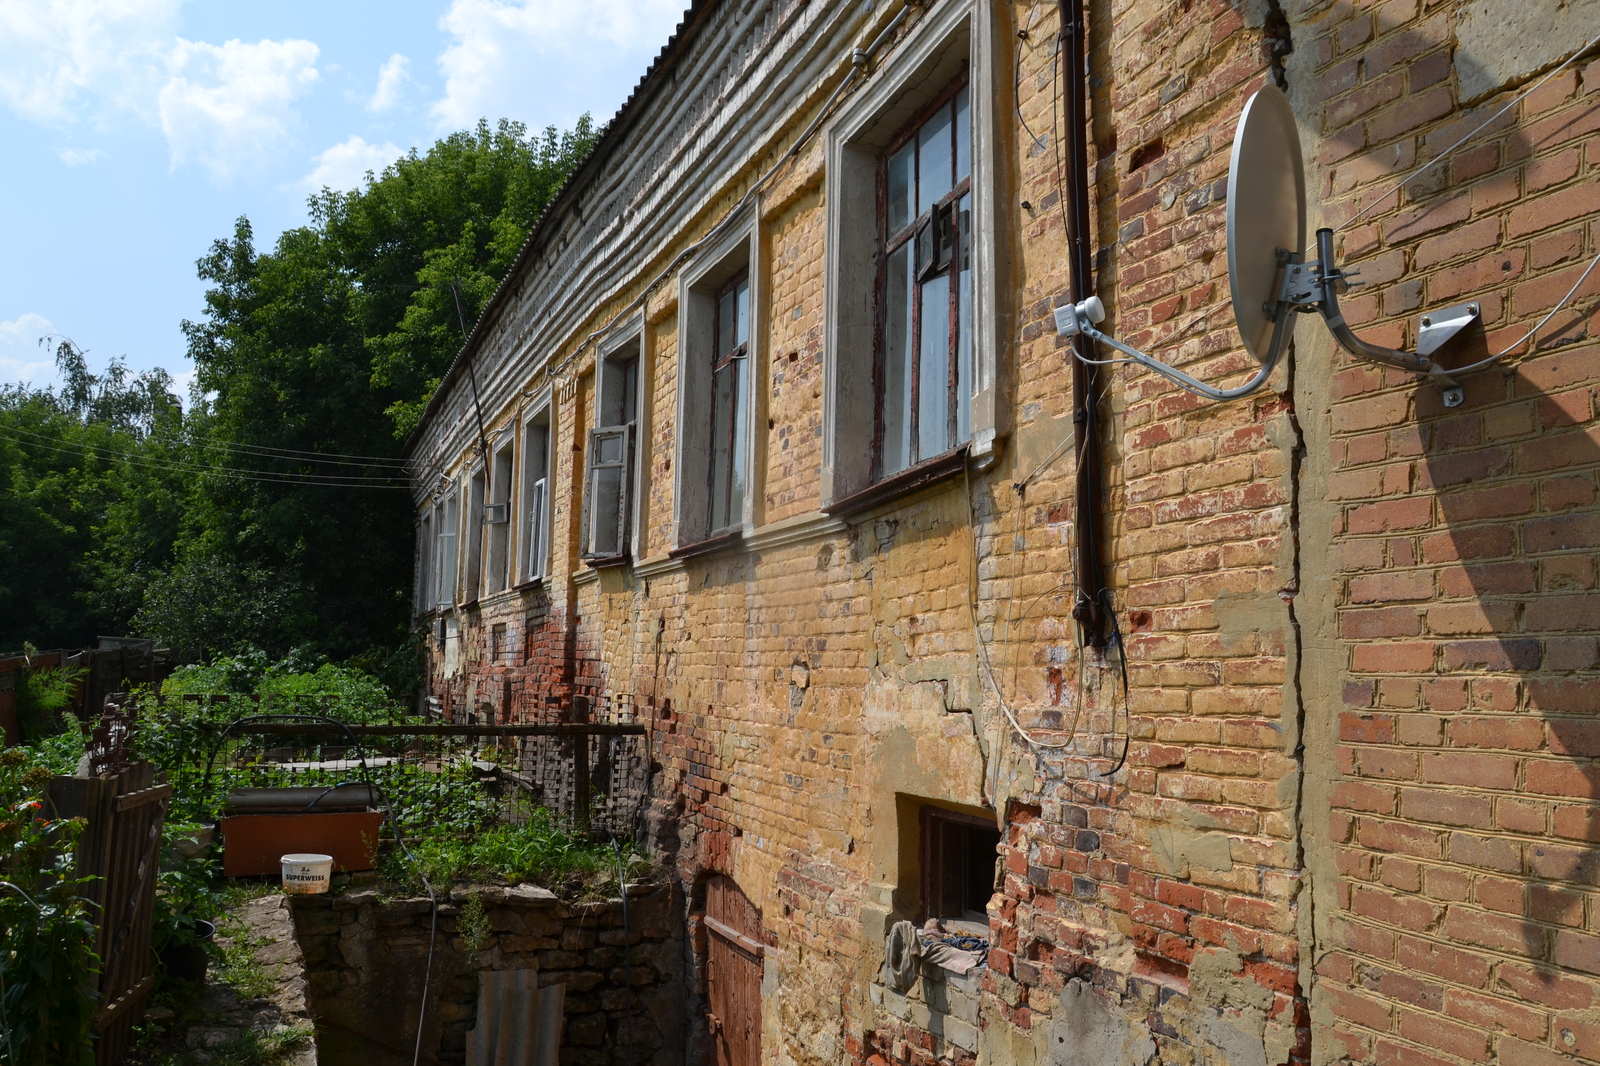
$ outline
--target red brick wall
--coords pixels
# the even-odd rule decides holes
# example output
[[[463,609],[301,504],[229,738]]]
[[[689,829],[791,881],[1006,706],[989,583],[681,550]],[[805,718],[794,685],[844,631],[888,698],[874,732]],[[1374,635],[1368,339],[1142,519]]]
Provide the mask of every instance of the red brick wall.
[[[1567,310],[1500,366],[1467,379],[1465,405],[1446,410],[1436,387],[1336,356],[1313,460],[1326,464],[1326,501],[1316,554],[1337,619],[1326,678],[1344,706],[1332,706],[1328,884],[1319,892],[1318,1043],[1357,1062],[1554,1064],[1600,1057],[1591,1011],[1600,1005],[1595,813],[1600,748],[1594,547],[1600,543],[1594,398],[1600,354],[1594,343],[1599,271]],[[1505,348],[1529,329],[1574,283],[1596,250],[1600,153],[1600,68],[1579,66],[1554,78],[1403,197],[1386,200],[1341,236],[1342,253],[1372,286],[1352,293],[1348,315],[1365,335],[1389,344],[1415,343],[1416,313],[1471,299],[1482,305],[1484,328],[1462,346],[1473,358]],[[1512,96],[1506,92],[1469,111],[1458,106],[1459,71],[1476,58],[1455,47],[1461,7],[1401,3],[1328,7],[1303,38],[1321,92],[1306,118],[1322,144],[1315,172],[1331,225],[1372,204],[1403,171],[1431,158]]]

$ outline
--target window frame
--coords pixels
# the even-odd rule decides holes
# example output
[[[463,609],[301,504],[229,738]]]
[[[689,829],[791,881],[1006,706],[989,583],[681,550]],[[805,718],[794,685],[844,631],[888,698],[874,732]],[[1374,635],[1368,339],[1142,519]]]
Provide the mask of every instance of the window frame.
[[[638,321],[631,322],[601,346],[596,362],[595,383],[595,425],[589,429],[586,451],[584,495],[580,535],[580,558],[591,568],[621,565],[632,560],[642,532],[639,514],[643,492],[641,438],[646,416],[646,367],[643,332]],[[615,551],[600,551],[591,539],[599,534],[601,517],[593,510],[599,501],[593,488],[602,440],[619,435],[624,441],[620,464],[622,472],[617,513],[603,519],[609,523],[614,516],[616,526]]]
[[[1008,25],[998,10],[973,0],[947,0],[929,7],[858,91],[845,100],[823,129],[823,200],[827,214],[824,256],[823,436],[820,509],[832,517],[848,517],[968,470],[992,466],[1014,418],[1010,358],[1017,340],[1011,328],[1014,250],[1008,237],[1015,189],[1003,120],[1013,103]],[[963,388],[970,426],[968,443],[891,475],[878,477],[875,454],[879,316],[875,304],[880,266],[878,179],[881,150],[920,112],[953,89],[964,73],[970,93],[972,327],[970,392]]]
[[[916,920],[919,925],[931,918],[968,920],[964,911],[961,915],[936,913],[933,904],[936,897],[943,903],[943,892],[939,886],[944,872],[942,844],[938,843],[938,834],[945,828],[951,825],[980,830],[995,837],[997,848],[1002,836],[992,818],[982,817],[929,804],[922,804],[919,813],[919,852],[918,857],[920,878],[918,912]],[[993,873],[993,863],[998,857],[997,850],[991,858],[990,868]],[[994,891],[991,884],[991,898]]]
[[[874,423],[870,485],[874,486],[956,451],[971,440],[970,425],[966,441],[960,438],[960,390],[972,386],[960,378],[960,262],[962,233],[959,204],[974,188],[971,145],[968,174],[924,212],[911,218],[898,232],[889,233],[889,163],[941,109],[948,109],[954,130],[955,102],[963,89],[971,89],[970,65],[949,82],[936,96],[905,121],[878,154],[876,180],[878,249],[874,297]],[[950,279],[946,297],[948,313],[945,447],[924,455],[920,452],[922,320],[924,284],[940,273],[923,276],[926,269],[919,261],[922,250],[913,246],[913,294],[905,372],[911,379],[906,411],[907,457],[905,464],[887,472],[883,469],[886,444],[885,410],[887,406],[889,262],[902,247],[919,241],[924,229],[936,231],[941,214],[950,216],[950,258],[941,275]],[[971,138],[971,107],[969,91],[968,134]],[[958,155],[951,151],[952,177]],[[920,165],[915,181],[921,182]]]
[[[711,452],[707,465],[708,505],[706,528],[710,536],[715,537],[740,525],[744,509],[744,497],[749,491],[748,458],[740,454],[740,428],[742,423],[746,435],[750,434],[749,389],[750,328],[751,272],[748,264],[728,279],[712,294],[712,350],[707,403],[714,434],[709,441]],[[734,381],[729,393],[727,416],[728,427],[726,444],[728,460],[726,485],[722,490],[724,509],[730,520],[719,525],[716,520],[719,487],[717,483],[717,441],[714,433],[717,421],[716,377],[722,370],[732,370]],[[738,290],[742,284],[745,290],[746,312],[746,336],[726,353],[720,353],[723,300],[730,294],[734,295],[736,323],[737,317]],[[739,460],[745,460],[746,471],[736,519],[732,500]]]
[[[763,394],[756,384],[763,378],[765,354],[762,258],[757,205],[752,203],[731,219],[720,236],[680,270],[678,283],[675,417],[671,461],[672,493],[672,528],[667,555],[675,560],[702,554],[739,542],[755,525],[765,477],[759,459],[765,442]],[[749,304],[745,367],[738,384],[744,403],[745,418],[741,438],[734,440],[734,454],[741,457],[745,477],[742,505],[725,528],[711,530],[712,422],[710,408],[714,385],[710,353],[715,350],[715,296],[739,272],[748,274]]]
[[[553,478],[556,437],[552,403],[547,395],[521,419],[521,465],[517,506],[517,588],[546,580],[550,574],[552,533],[551,483]],[[543,436],[542,462],[532,454],[536,433]],[[532,510],[533,496],[541,492],[540,513],[536,517]]]
[[[512,529],[513,488],[516,482],[516,442],[510,431],[500,436],[491,450],[486,483],[486,495],[484,509],[484,594],[493,595],[509,588],[512,583]]]
[[[461,606],[471,606],[479,601],[483,587],[484,551],[488,481],[488,473],[485,464],[480,460],[474,462],[463,485],[463,492],[466,498],[462,516],[464,544],[462,575],[465,579],[455,593],[466,598],[459,601]]]
[[[460,501],[465,487],[452,485],[436,506],[435,521],[435,538],[434,595],[435,609],[441,612],[452,610],[456,605],[456,598],[460,591],[459,572],[460,558]]]

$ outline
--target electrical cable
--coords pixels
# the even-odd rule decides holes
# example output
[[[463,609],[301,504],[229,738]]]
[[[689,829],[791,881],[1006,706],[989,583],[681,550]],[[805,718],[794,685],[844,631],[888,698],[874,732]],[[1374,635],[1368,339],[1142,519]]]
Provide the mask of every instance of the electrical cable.
[[[383,457],[274,448],[225,442],[215,438],[185,435],[185,442],[195,447],[216,449],[266,457],[300,460],[329,464],[361,467],[380,466],[409,467],[411,461],[403,458]]]
[[[259,475],[270,477],[291,477],[324,481],[353,482],[394,482],[394,475],[316,474],[289,474],[284,472],[227,466],[217,467],[203,463],[180,459],[169,459],[149,457],[139,457],[137,461],[205,471],[220,469],[240,474]],[[108,446],[84,445],[65,442],[52,435],[17,427],[7,427],[10,432],[22,434],[47,444],[58,444],[62,447],[90,454],[98,454],[96,448],[108,448]]]
[[[304,485],[334,488],[358,488],[403,489],[410,486],[390,479],[375,478],[365,481],[348,478],[333,479],[332,475],[306,475],[300,476],[248,471],[240,468],[216,467],[179,461],[140,457],[112,452],[103,455],[99,450],[71,444],[9,426],[14,432],[25,433],[38,440],[27,440],[0,430],[0,438],[22,446],[46,447],[83,457],[119,462],[141,468],[163,472],[190,472],[226,478],[232,480],[291,485]],[[257,473],[270,476],[252,476]]]
[[[1034,749],[1060,749],[1072,746],[1073,739],[1058,743],[1045,742],[1037,739],[1022,726],[1009,706],[995,676],[986,645],[982,638],[974,602],[977,592],[977,546],[976,539],[977,525],[976,510],[972,495],[970,476],[963,463],[963,480],[968,508],[968,527],[970,547],[968,573],[968,587],[965,599],[970,624],[981,664],[1007,721],[1018,735]]]
[[[1533,85],[1508,102],[1487,119],[1459,139],[1433,159],[1414,170],[1395,185],[1351,218],[1334,229],[1337,233],[1362,218],[1417,177],[1441,163],[1474,136],[1490,125],[1517,104],[1564,70],[1590,49],[1600,42],[1600,36],[1596,36],[1571,54],[1568,58]]]
[[[1022,55],[1022,46],[1019,42],[1016,48],[1014,66],[1014,85],[1013,98],[1014,106],[1019,123],[1029,136],[1035,149],[1043,148],[1045,143],[1030,127],[1022,112],[1020,98]],[[1027,41],[1032,47],[1035,52],[1039,46],[1032,43],[1030,36],[1033,26],[1034,19],[1037,14],[1040,0],[1035,0],[1030,10],[1027,22],[1017,35],[1020,41]]]
[[[1449,375],[1459,376],[1478,371],[1496,363],[1531,339],[1574,295],[1600,262],[1600,253],[1592,260],[1571,288],[1544,317],[1519,339],[1500,352],[1474,363],[1461,367],[1448,370]]]

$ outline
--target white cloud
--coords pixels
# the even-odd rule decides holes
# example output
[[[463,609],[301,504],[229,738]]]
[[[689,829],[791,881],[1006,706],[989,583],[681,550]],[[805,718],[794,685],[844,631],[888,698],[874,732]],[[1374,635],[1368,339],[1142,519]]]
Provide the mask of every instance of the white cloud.
[[[62,149],[58,151],[59,158],[69,167],[77,166],[92,163],[105,156],[105,152],[98,149],[83,150],[73,149]]]
[[[439,25],[457,40],[438,59],[445,81],[445,94],[431,110],[442,129],[472,125],[481,117],[514,117],[527,113],[539,98],[541,85],[547,85],[550,71],[530,57],[561,55],[587,65],[605,61],[610,54],[647,48],[652,51],[665,42],[685,10],[685,0],[593,0],[589,4],[567,0],[454,0]]]
[[[124,127],[130,118],[158,127],[165,133],[174,166],[193,161],[223,180],[259,162],[263,156],[287,142],[299,116],[291,104],[319,81],[317,45],[304,40],[210,43],[185,40],[175,33],[183,0],[0,0],[0,105],[31,122],[62,128],[86,121],[105,129]],[[69,165],[92,161],[91,154],[61,154]]]
[[[353,135],[345,141],[329,148],[316,157],[317,167],[297,184],[304,189],[314,192],[326,187],[341,191],[362,187],[367,171],[379,172],[402,155],[402,150],[390,142],[379,145],[370,144],[358,135]]]
[[[405,82],[409,80],[408,66],[409,62],[407,57],[398,53],[393,55],[380,67],[375,92],[366,105],[370,111],[380,112],[387,110],[397,103],[403,91]]]
[[[159,82],[162,53],[176,27],[182,0],[0,0],[0,101],[30,122],[60,126],[79,118],[84,111],[114,110],[125,107],[148,113],[150,93]]]
[[[53,332],[52,322],[38,314],[26,313],[11,321],[0,321],[0,383],[29,382],[47,383],[55,379],[55,367],[53,355],[46,347],[39,345],[38,339]]]
[[[250,44],[233,39],[220,46],[179,39],[167,55],[171,75],[158,94],[160,120],[175,166],[192,160],[207,168],[217,179],[227,179],[259,160],[288,139],[299,115],[289,106],[321,78],[315,66],[320,50],[310,41],[290,39],[281,42],[265,40]]]

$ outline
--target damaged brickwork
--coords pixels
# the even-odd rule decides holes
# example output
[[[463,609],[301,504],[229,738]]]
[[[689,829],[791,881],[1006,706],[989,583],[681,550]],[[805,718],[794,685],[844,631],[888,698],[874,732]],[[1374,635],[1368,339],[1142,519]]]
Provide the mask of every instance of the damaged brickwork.
[[[1073,617],[1076,501],[1069,351],[1052,318],[1068,287],[1059,7],[1040,3],[705,3],[692,6],[679,33],[531,239],[410,443],[419,481],[419,611],[429,632],[430,694],[452,719],[559,720],[584,695],[594,715],[649,722],[650,798],[639,836],[677,874],[685,922],[683,1062],[912,1065],[1600,1062],[1600,912],[1594,891],[1596,652],[1596,272],[1537,339],[1468,381],[1465,405],[1447,410],[1436,385],[1353,360],[1305,315],[1286,364],[1253,396],[1212,405],[1135,366],[1108,371],[1102,404],[1107,560],[1118,640],[1084,649]],[[1584,45],[1600,17],[1596,3],[1126,1],[1088,8],[1093,278],[1111,332],[1207,381],[1239,382],[1255,365],[1233,328],[1224,239],[1232,132],[1248,96],[1270,82],[1287,93],[1301,134],[1312,227],[1338,225],[1341,262],[1362,271],[1345,316],[1371,342],[1414,345],[1419,314],[1471,299],[1483,312],[1455,360],[1501,351],[1538,322],[1599,252],[1600,65],[1579,59],[1398,195],[1384,193]],[[904,483],[871,491],[874,359],[876,173],[896,131],[959,83],[971,91],[973,328],[968,441]],[[713,301],[747,279],[742,508],[726,529],[705,529]],[[986,963],[969,978],[923,961],[910,987],[892,982],[885,944],[894,923],[934,917],[986,927]],[[473,359],[494,460],[512,457],[510,485],[485,482],[508,513],[467,514],[481,446],[462,360]],[[976,853],[992,875],[978,908],[948,903]],[[504,522],[503,571],[471,546],[474,523]],[[594,522],[616,522],[624,553],[594,552]],[[632,444],[620,461],[594,448],[599,428]],[[460,500],[447,552],[436,524]]]

